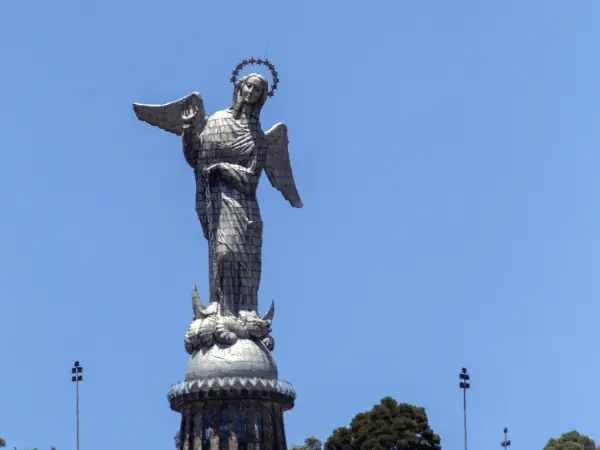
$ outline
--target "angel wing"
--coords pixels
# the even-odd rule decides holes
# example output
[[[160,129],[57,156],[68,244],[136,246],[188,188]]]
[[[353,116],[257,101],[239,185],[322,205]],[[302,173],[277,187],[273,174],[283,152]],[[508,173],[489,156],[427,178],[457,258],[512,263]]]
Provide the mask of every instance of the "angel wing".
[[[287,126],[283,123],[278,123],[265,132],[268,148],[265,166],[265,171],[272,186],[283,194],[284,198],[289,201],[293,207],[301,208],[303,205],[295,184],[291,167],[288,149],[288,139]]]
[[[180,115],[185,108],[192,108],[197,111],[195,126],[202,130],[206,122],[206,116],[202,97],[199,93],[194,92],[176,101],[162,105],[152,105],[133,103],[133,109],[138,119],[152,125],[179,136],[183,133],[183,121]]]

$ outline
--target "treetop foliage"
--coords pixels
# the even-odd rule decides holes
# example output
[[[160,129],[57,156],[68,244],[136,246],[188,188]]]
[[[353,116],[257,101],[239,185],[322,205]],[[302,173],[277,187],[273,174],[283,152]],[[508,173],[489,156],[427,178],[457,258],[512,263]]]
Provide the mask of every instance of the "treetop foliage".
[[[311,437],[306,438],[303,445],[293,445],[290,450],[322,450],[322,442],[314,436],[309,436]]]
[[[385,397],[369,411],[357,414],[352,420],[349,427],[341,427],[335,430],[326,442],[323,450],[441,450],[440,437],[432,431],[428,423],[428,419],[424,408],[406,404],[400,404],[391,397]]]
[[[544,448],[544,450],[597,450],[598,448],[593,439],[574,430],[563,434],[557,439],[553,438],[549,439]]]

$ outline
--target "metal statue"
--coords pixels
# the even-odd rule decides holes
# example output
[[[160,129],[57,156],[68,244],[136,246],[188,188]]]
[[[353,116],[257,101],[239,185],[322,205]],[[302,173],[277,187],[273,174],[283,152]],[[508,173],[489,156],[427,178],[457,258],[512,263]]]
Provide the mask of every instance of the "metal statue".
[[[237,65],[231,80],[234,84],[233,101],[229,107],[206,117],[202,98],[199,93],[193,93],[177,101],[163,105],[134,104],[134,111],[140,120],[182,137],[184,158],[194,170],[196,185],[196,210],[205,237],[209,245],[210,287],[210,302],[219,304],[219,315],[234,315],[249,323],[250,318],[262,321],[256,314],[248,316],[249,312],[257,312],[261,273],[263,224],[256,192],[263,168],[270,182],[293,207],[299,208],[303,206],[294,181],[288,150],[288,132],[285,124],[278,123],[264,133],[261,126],[260,113],[267,99],[273,95],[279,81],[278,75],[273,65],[267,60],[250,58]],[[255,72],[238,78],[239,71],[248,64],[259,64],[269,68],[273,79],[271,90],[265,77]],[[269,327],[260,326],[256,331],[257,337],[267,337]],[[231,322],[228,327],[242,330],[246,325]]]

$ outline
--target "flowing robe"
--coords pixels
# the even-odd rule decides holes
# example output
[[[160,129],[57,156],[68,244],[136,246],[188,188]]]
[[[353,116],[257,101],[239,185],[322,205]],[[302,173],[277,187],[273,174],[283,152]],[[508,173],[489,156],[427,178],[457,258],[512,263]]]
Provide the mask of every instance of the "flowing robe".
[[[230,108],[218,112],[211,116],[200,134],[189,128],[184,131],[183,138],[184,155],[195,171],[196,183],[196,210],[209,244],[209,256],[211,300],[215,300],[215,281],[223,294],[223,301],[235,315],[241,310],[257,310],[257,298],[261,275],[261,257],[263,224],[257,199],[256,192],[266,155],[266,140],[258,118],[241,114],[238,118]],[[205,193],[206,179],[202,170],[216,163],[222,163],[210,178],[210,187],[212,207],[212,226],[210,230]],[[216,278],[214,262],[216,258]]]

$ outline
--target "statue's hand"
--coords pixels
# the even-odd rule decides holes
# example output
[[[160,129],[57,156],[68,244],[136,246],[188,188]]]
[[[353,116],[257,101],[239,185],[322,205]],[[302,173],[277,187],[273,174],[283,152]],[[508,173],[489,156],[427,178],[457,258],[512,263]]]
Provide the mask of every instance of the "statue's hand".
[[[223,163],[217,163],[207,167],[202,170],[204,176],[208,177],[209,176],[213,176],[218,175],[223,166]]]
[[[185,125],[186,124],[193,124],[199,111],[199,108],[191,103],[192,102],[188,101],[184,103],[181,114],[181,117]]]

